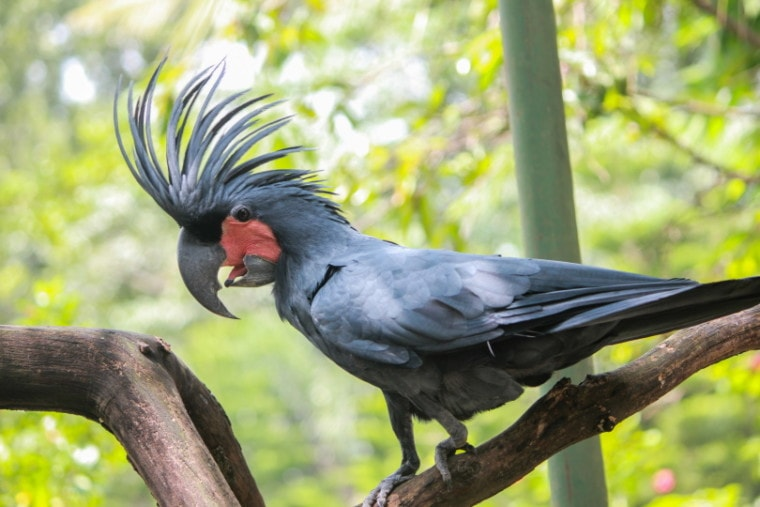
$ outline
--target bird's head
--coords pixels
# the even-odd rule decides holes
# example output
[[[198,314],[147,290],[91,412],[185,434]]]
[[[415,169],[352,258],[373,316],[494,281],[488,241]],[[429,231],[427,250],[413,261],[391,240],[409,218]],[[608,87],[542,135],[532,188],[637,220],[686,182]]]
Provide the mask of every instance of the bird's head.
[[[165,170],[157,154],[151,129],[153,96],[163,63],[154,72],[143,95],[134,100],[131,85],[127,97],[129,131],[133,147],[130,154],[120,134],[118,119],[118,91],[114,103],[114,119],[118,144],[130,171],[141,186],[181,227],[178,248],[178,264],[185,285],[198,302],[216,314],[234,318],[217,296],[219,290],[218,271],[223,265],[232,267],[224,286],[259,286],[274,282],[276,266],[284,249],[277,231],[278,215],[289,214],[286,201],[295,197],[297,201],[309,201],[341,220],[337,205],[323,197],[324,190],[310,171],[287,169],[253,172],[261,166],[303,148],[290,147],[250,157],[249,153],[254,145],[286,124],[290,118],[281,118],[264,123],[260,116],[278,102],[267,102],[268,96],[250,98],[243,92],[216,100],[214,96],[224,72],[224,63],[209,68],[192,78],[174,101],[166,126]]]

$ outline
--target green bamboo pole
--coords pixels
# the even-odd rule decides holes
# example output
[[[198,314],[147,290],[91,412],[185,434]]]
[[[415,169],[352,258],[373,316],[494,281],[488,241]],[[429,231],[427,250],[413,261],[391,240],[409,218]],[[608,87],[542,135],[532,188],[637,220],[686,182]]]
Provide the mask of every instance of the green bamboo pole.
[[[580,254],[575,217],[572,183],[556,39],[556,28],[552,0],[500,0],[501,27],[508,86],[511,129],[513,137],[522,223],[526,254],[530,257],[580,262]],[[558,507],[602,507],[608,504],[600,440],[594,437],[567,449],[549,459],[549,474],[553,506]],[[558,373],[557,377],[570,377],[577,383],[594,370],[591,359]]]

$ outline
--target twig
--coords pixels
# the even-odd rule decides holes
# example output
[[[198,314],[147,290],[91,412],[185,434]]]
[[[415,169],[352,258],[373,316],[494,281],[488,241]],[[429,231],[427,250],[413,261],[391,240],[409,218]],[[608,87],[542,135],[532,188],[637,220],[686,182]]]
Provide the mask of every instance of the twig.
[[[760,48],[760,33],[754,31],[752,27],[743,20],[735,18],[729,15],[725,9],[719,9],[718,5],[710,0],[692,0],[693,4],[702,11],[715,17],[718,22],[726,29],[731,32],[739,39],[756,48]]]

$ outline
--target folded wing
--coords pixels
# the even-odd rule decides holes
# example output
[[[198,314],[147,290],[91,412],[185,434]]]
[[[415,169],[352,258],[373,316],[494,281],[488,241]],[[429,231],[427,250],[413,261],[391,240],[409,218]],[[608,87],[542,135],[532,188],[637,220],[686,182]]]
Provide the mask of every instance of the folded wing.
[[[683,308],[676,318],[676,325],[664,325],[667,330],[679,327],[683,321],[693,317],[686,308],[694,302],[694,298],[681,296],[700,286],[696,282],[680,279],[668,280],[563,262],[472,255],[433,250],[413,250],[391,245],[370,249],[337,262],[330,277],[315,295],[312,304],[312,314],[322,335],[333,344],[361,357],[383,363],[413,366],[420,364],[419,354],[445,353],[495,340],[505,340],[512,336],[539,336],[608,322],[625,323],[626,319],[638,322],[621,326],[622,333],[611,333],[619,341],[661,332],[662,324],[649,322],[648,316],[663,312],[663,300],[674,301]],[[710,300],[709,291],[703,290],[702,299]]]

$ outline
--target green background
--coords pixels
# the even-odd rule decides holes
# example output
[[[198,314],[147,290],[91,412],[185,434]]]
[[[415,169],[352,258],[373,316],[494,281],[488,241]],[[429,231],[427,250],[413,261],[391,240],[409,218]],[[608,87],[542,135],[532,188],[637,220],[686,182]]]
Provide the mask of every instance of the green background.
[[[176,225],[138,188],[121,160],[113,135],[111,106],[119,75],[142,86],[154,65],[168,51],[169,62],[155,100],[163,113],[189,74],[228,56],[229,91],[247,88],[288,100],[275,114],[296,114],[294,121],[261,149],[301,144],[317,148],[274,165],[320,170],[357,229],[407,245],[520,256],[521,245],[497,7],[491,0],[466,2],[403,0],[264,2],[3,0],[0,21],[0,322],[21,325],[71,325],[114,328],[161,335],[215,393],[228,413],[269,506],[345,505],[357,501],[398,465],[400,457],[380,393],[338,369],[277,318],[268,288],[224,290],[221,296],[241,321],[223,320],[204,311],[185,291],[175,266]],[[760,0],[719,0],[717,16],[698,7],[703,1],[556,1],[559,46],[582,251],[586,263],[666,277],[690,277],[705,281],[758,274],[760,264],[760,100]],[[603,438],[611,506],[756,505],[760,500],[760,354],[747,354],[707,369]],[[71,415],[0,412],[0,506],[145,506],[155,504],[113,437],[97,425]],[[548,489],[543,467],[483,505],[525,507],[548,504]],[[470,425],[472,443],[482,442],[510,424],[538,394],[533,389],[519,401],[476,418]],[[646,340],[605,350],[596,357],[598,370],[609,370],[638,356],[655,342]],[[418,446],[426,468],[444,431],[432,424],[417,424]],[[737,21],[732,28],[721,22],[726,15]]]

